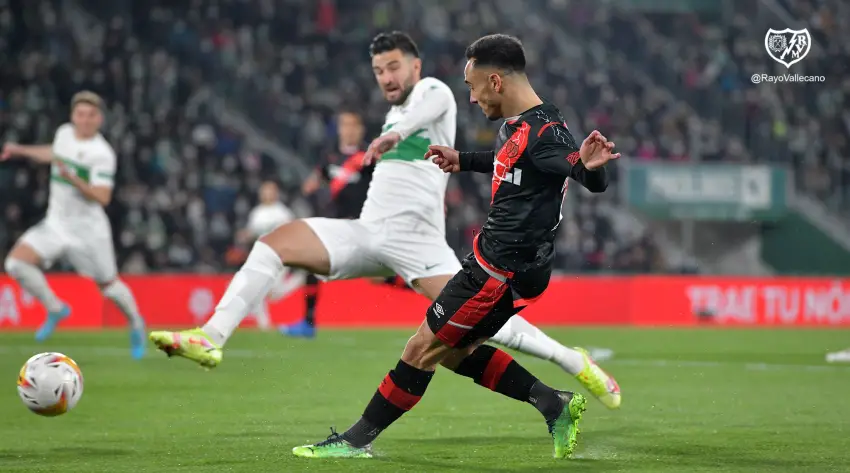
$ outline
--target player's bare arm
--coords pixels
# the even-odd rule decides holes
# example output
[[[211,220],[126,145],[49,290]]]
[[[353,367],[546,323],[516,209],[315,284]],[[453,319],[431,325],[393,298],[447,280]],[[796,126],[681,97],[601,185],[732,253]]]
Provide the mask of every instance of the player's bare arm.
[[[58,167],[60,176],[72,184],[80,193],[86,199],[96,202],[105,208],[111,201],[113,188],[109,186],[98,186],[92,185],[77,176],[75,173],[71,172],[65,164],[59,160],[55,160],[53,165]]]
[[[0,155],[0,161],[4,161],[16,157],[23,157],[29,159],[34,162],[42,164],[48,164],[52,161],[53,155],[51,145],[23,145],[15,143],[6,143],[3,147],[2,153]]]

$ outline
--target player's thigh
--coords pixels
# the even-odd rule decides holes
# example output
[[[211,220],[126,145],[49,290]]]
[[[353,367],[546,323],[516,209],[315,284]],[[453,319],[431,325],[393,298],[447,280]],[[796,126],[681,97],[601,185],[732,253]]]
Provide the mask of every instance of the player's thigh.
[[[26,231],[16,243],[8,257],[17,259],[24,262],[38,266],[47,266],[63,256],[66,250],[67,246],[65,237],[57,230],[51,227],[46,221],[42,221]]]
[[[461,270],[461,265],[454,251],[447,243],[444,236],[437,232],[416,232],[411,229],[390,228],[387,233],[386,238],[380,246],[380,257],[383,263],[404,279],[406,283],[412,286],[432,300],[437,297],[443,287],[455,274]]]
[[[327,276],[330,280],[349,279],[361,277],[382,276],[391,274],[386,267],[382,265],[375,254],[373,242],[381,237],[379,229],[373,228],[356,220],[321,218],[308,218],[295,223],[300,223],[300,228],[310,232],[310,241],[309,248],[305,246],[307,254],[298,255],[297,245],[286,250],[291,259],[279,251],[285,263],[303,268],[316,274]]]
[[[117,279],[118,271],[112,238],[110,234],[104,234],[70,245],[66,254],[66,259],[78,274],[92,279],[101,287],[108,285]]]
[[[493,327],[503,325],[514,313],[511,293],[507,282],[490,276],[477,263],[471,255],[464,260],[462,269],[449,281],[428,309],[426,320],[430,329],[441,342],[452,348],[465,348],[475,343],[481,338],[488,338]]]

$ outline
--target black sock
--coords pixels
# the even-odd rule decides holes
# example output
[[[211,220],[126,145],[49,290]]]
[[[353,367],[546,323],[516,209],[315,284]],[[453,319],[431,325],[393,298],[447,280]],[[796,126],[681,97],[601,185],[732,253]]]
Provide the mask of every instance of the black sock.
[[[363,447],[369,444],[385,429],[418,403],[428,386],[434,372],[420,370],[400,360],[397,365],[383,380],[367,406],[360,420],[347,430],[343,435],[344,439],[356,447]]]
[[[308,274],[305,281],[305,302],[306,308],[304,321],[311,326],[315,326],[315,310],[317,302],[319,287],[321,283],[319,279],[314,274]]]
[[[410,290],[414,289],[406,283],[402,277],[398,276],[393,276],[385,279],[384,284],[397,288],[401,289]]]
[[[464,359],[455,370],[457,374],[471,378],[478,384],[508,397],[534,405],[548,421],[553,420],[559,416],[563,407],[563,402],[555,390],[547,386],[535,377],[519,364],[507,353],[488,345],[482,345]]]

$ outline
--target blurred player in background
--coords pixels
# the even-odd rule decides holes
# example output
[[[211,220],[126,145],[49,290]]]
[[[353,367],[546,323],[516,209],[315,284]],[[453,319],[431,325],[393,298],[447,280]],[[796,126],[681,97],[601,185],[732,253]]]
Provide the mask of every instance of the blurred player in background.
[[[287,267],[300,268],[335,279],[399,275],[420,293],[433,301],[462,266],[445,239],[445,192],[449,176],[423,157],[429,145],[436,144],[452,147],[455,141],[457,106],[450,87],[433,77],[421,78],[421,62],[417,46],[409,36],[400,31],[376,36],[370,46],[373,73],[386,99],[392,104],[380,136],[374,140],[363,155],[366,166],[380,158],[374,170],[366,201],[358,219],[308,218],[287,224],[260,238],[221,299],[212,318],[201,328],[183,332],[151,332],[151,340],[167,354],[185,357],[207,367],[217,366],[223,357],[221,349],[254,304],[263,298]],[[608,407],[617,408],[620,403],[620,390],[613,378],[596,365],[586,352],[565,347],[519,316],[515,316],[493,337],[493,341],[555,363],[578,380]]]
[[[46,217],[22,236],[5,260],[5,270],[28,292],[41,302],[47,311],[47,318],[36,333],[36,340],[44,341],[52,334],[58,323],[71,314],[71,308],[57,297],[50,287],[41,269],[64,257],[79,274],[92,278],[99,286],[104,296],[113,301],[127,319],[131,330],[131,356],[137,359],[142,357],[145,349],[144,324],[133,295],[128,286],[119,278],[114,253],[111,225],[104,209],[111,202],[116,169],[116,157],[113,149],[99,131],[103,121],[103,100],[93,92],[83,91],[73,97],[71,105],[71,123],[58,127],[52,145],[23,145],[8,143],[4,145],[0,161],[16,156],[25,157],[36,163],[51,165],[49,201]]]
[[[238,242],[243,245],[251,243],[261,236],[271,232],[277,227],[295,220],[294,213],[281,201],[279,187],[274,181],[266,181],[261,186],[259,192],[259,204],[250,212],[246,228],[239,232],[237,236]],[[271,327],[271,321],[268,310],[268,302],[275,302],[283,298],[300,285],[304,275],[292,274],[285,272],[270,291],[266,299],[260,301],[252,311],[259,328],[266,331]]]
[[[337,150],[324,158],[320,164],[302,185],[302,193],[306,196],[315,196],[326,184],[329,192],[329,202],[324,202],[318,205],[325,217],[341,219],[355,219],[359,217],[368,189],[374,166],[363,166],[365,128],[361,117],[357,112],[345,110],[337,114]],[[305,279],[305,316],[303,320],[292,325],[282,325],[279,330],[285,335],[309,338],[315,336],[316,326],[315,314],[320,284],[320,280],[310,272]]]

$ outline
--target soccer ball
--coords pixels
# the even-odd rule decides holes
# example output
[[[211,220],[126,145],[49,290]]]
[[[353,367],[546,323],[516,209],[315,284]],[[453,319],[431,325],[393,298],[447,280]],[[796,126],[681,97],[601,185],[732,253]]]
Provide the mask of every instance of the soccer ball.
[[[69,357],[60,353],[52,353],[48,352],[35,355],[25,362],[19,373],[17,384],[18,388],[18,393],[25,406],[35,413],[44,416],[58,416],[71,410],[79,401],[83,392],[83,377],[80,369],[76,363]]]

